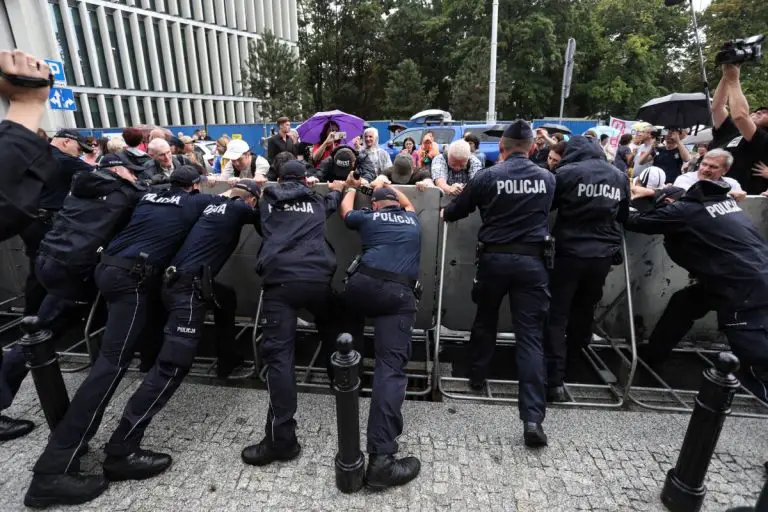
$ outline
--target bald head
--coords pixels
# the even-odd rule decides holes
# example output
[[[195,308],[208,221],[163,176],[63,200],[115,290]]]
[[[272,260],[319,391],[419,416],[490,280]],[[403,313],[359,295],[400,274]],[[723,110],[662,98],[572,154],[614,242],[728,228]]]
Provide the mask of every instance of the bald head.
[[[149,137],[150,141],[157,139],[160,139],[167,140],[168,136],[169,136],[169,132],[161,128],[155,128],[150,131],[150,133]]]

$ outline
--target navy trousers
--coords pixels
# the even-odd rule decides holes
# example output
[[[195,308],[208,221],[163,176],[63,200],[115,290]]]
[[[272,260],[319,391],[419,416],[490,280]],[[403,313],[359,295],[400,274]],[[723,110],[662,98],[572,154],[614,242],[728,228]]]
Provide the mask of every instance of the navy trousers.
[[[606,278],[611,269],[612,257],[602,258],[582,258],[564,256],[556,258],[555,267],[550,273],[550,285],[551,301],[544,341],[544,345],[547,362],[547,381],[549,388],[563,385],[568,360],[577,357],[583,347],[587,345],[591,339],[593,331],[593,318],[596,305],[601,299]]]
[[[372,318],[374,325],[374,340],[375,356],[373,384],[367,430],[367,450],[369,454],[395,454],[398,450],[397,439],[403,432],[403,419],[401,410],[407,386],[406,366],[411,356],[413,327],[417,308],[417,302],[413,291],[404,284],[374,278],[358,273],[350,278],[342,296],[346,310],[347,318],[356,320],[356,326],[351,330],[356,341],[361,340],[365,317]]]
[[[95,270],[96,283],[107,303],[108,317],[99,355],[88,376],[76,393],[65,416],[54,431],[45,449],[34,467],[34,472],[41,474],[57,474],[79,471],[78,449],[89,442],[98,429],[107,406],[130,363],[136,343],[143,329],[148,313],[147,309],[151,293],[157,293],[158,281],[156,277],[139,277],[122,268],[101,264]]]
[[[486,253],[480,258],[472,299],[478,306],[469,341],[469,378],[478,382],[486,379],[496,343],[499,308],[505,295],[509,295],[509,300],[516,341],[516,362],[519,379],[519,412],[522,420],[528,422],[542,422],[545,416],[545,362],[542,345],[543,332],[549,308],[548,274],[542,259],[531,256],[511,254]]]
[[[51,330],[55,339],[80,318],[95,296],[95,288],[90,271],[74,271],[63,264],[41,254],[36,261],[37,268],[35,282],[41,284],[48,292],[37,310],[41,325]],[[0,411],[9,407],[28,372],[26,365],[26,359],[20,345],[16,344],[4,355],[0,354]]]
[[[315,323],[321,336],[326,355],[330,353],[329,348],[334,346],[337,333],[334,320],[335,301],[330,283],[294,281],[290,283],[265,285],[263,289],[263,304],[260,322],[264,338],[260,353],[266,366],[266,380],[270,399],[265,428],[266,437],[277,451],[286,450],[297,442],[295,414],[297,406],[297,393],[294,364],[297,318],[300,310],[307,309],[314,317]]]
[[[192,280],[188,279],[169,286],[164,284],[161,292],[163,305],[168,312],[168,319],[163,331],[164,338],[158,358],[135,393],[129,399],[117,428],[106,446],[105,451],[108,455],[124,456],[134,452],[140,445],[147,427],[156,414],[166,405],[190,370],[202,336],[207,306],[200,296]]]
[[[29,272],[26,279],[25,288],[25,304],[24,315],[35,315],[46,295],[46,289],[37,277],[36,259],[38,252],[39,246],[45,236],[52,226],[52,220],[45,221],[41,220],[35,220],[26,227],[20,234],[25,246],[25,253],[29,262]]]

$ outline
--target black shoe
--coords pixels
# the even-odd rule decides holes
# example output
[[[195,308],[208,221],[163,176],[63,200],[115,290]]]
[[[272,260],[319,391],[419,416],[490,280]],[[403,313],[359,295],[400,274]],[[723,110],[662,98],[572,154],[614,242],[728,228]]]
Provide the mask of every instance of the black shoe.
[[[540,423],[532,422],[524,422],[524,441],[526,446],[531,447],[542,447],[547,445],[548,441],[547,437]]]
[[[56,475],[35,474],[24,498],[24,504],[29,507],[36,508],[43,508],[58,505],[76,505],[88,502],[98,497],[108,488],[109,482],[103,475],[86,475],[79,473],[68,473]]]
[[[382,490],[390,487],[404,485],[417,477],[420,471],[420,462],[418,458],[414,457],[407,457],[397,460],[392,454],[380,455],[370,454],[365,478],[367,487],[373,490]]]
[[[566,393],[564,386],[555,386],[547,389],[547,394],[546,398],[547,402],[568,402],[570,401]]]
[[[469,377],[469,386],[473,391],[478,392],[482,392],[486,384],[486,380],[483,378],[484,379],[479,379],[471,377]]]
[[[1,415],[0,416],[0,442],[9,440],[24,436],[31,432],[35,426],[33,422],[26,420],[17,420]]]
[[[256,466],[262,466],[275,461],[287,461],[292,460],[298,457],[301,451],[301,445],[297,442],[291,447],[284,451],[276,451],[266,437],[257,444],[248,446],[241,451],[241,456],[244,463]]]
[[[231,357],[223,358],[219,357],[217,364],[217,378],[222,379],[228,378],[235,369],[245,362],[243,357]]]
[[[136,480],[143,480],[161,474],[171,466],[172,460],[171,455],[145,450],[139,448],[134,452],[126,456],[116,456],[108,455],[103,464],[104,475],[111,481]]]

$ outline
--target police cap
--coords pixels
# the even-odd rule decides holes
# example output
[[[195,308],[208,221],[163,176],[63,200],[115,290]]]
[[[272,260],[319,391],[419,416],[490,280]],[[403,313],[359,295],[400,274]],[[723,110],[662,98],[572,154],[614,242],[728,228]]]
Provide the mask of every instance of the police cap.
[[[100,168],[109,168],[121,166],[126,168],[134,173],[138,173],[143,171],[145,167],[138,165],[134,164],[127,160],[125,160],[116,154],[107,154],[100,160],[99,165]]]
[[[300,180],[306,177],[306,168],[305,164],[298,160],[291,160],[282,165],[279,171],[279,177],[284,180]]]
[[[518,140],[534,139],[534,133],[529,123],[523,120],[519,119],[510,124],[504,131],[502,137]]]
[[[381,187],[374,190],[372,198],[373,201],[379,201],[386,200],[399,201],[398,196],[395,191],[390,188],[386,187]]]
[[[248,179],[244,179],[237,182],[233,187],[234,188],[245,190],[254,196],[259,197],[261,193],[261,186],[254,180]]]
[[[70,139],[75,141],[79,144],[81,149],[86,153],[92,153],[93,149],[85,137],[80,135],[76,130],[64,129],[57,131],[53,138],[65,138]]]
[[[169,145],[170,145],[182,150],[184,149],[185,143],[179,138],[175,136],[171,136],[168,140]]]
[[[170,179],[170,183],[180,185],[184,187],[188,187],[198,183],[201,181],[201,176],[199,171],[195,167],[187,165],[183,165],[174,170],[171,174]]]

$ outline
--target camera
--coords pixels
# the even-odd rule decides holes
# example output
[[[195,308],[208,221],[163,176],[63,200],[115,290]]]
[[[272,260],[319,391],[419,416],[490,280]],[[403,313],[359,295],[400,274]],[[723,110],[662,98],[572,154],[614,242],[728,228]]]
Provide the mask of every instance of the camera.
[[[762,56],[762,47],[765,36],[762,34],[743,39],[736,39],[725,43],[721,49],[717,54],[715,60],[716,65],[727,64],[738,64],[746,62],[759,60]]]

